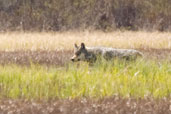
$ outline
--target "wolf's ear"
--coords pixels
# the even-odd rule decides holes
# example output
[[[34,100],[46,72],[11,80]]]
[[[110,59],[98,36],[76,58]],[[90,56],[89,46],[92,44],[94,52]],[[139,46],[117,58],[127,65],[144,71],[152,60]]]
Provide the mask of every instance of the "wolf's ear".
[[[78,48],[78,47],[76,43],[74,45],[77,50]]]
[[[83,43],[81,43],[81,48],[84,49],[85,49],[85,44]]]

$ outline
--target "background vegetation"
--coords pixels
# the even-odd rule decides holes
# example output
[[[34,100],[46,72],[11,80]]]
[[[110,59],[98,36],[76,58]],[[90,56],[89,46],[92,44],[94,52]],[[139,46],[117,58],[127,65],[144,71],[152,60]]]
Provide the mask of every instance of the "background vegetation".
[[[167,31],[171,31],[171,0],[0,0],[0,31],[12,30],[37,31],[50,31],[48,30],[56,31],[76,29],[98,29],[107,31],[112,30],[118,29],[139,30],[152,30]]]

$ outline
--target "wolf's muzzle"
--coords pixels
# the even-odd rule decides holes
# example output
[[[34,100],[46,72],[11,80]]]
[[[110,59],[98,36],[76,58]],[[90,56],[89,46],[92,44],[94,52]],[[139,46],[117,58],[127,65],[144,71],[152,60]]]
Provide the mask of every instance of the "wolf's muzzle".
[[[73,62],[78,61],[80,61],[80,59],[74,60],[76,59],[71,58],[70,60]]]

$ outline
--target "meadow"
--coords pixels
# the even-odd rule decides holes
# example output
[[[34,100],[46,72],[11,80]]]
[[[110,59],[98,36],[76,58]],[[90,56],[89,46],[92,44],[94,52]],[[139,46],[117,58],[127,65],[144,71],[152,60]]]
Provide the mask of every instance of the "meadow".
[[[38,100],[44,101],[55,100],[71,100],[80,99],[88,99],[95,100],[113,98],[126,99],[127,102],[130,99],[167,99],[167,110],[170,111],[171,83],[171,33],[163,32],[165,33],[157,32],[133,32],[127,31],[123,32],[119,31],[106,33],[98,31],[92,32],[85,31],[83,32],[63,32],[55,33],[51,32],[47,33],[24,33],[18,32],[4,33],[0,33],[0,86],[0,105],[4,99],[26,99],[35,101]],[[73,53],[73,46],[75,42],[79,44],[83,42],[89,46],[106,46],[117,48],[131,48],[139,50],[144,53],[144,57],[130,62],[121,60],[107,61],[103,60],[91,66],[84,62],[74,63],[70,62],[69,59]],[[143,103],[149,102],[145,100]],[[161,106],[165,108],[165,105]]]
[[[163,49],[171,49],[171,33],[169,32],[161,32],[153,31],[155,32],[137,31],[139,32],[133,31],[121,31],[107,32],[107,33],[99,31],[92,32],[90,31],[85,31],[81,32],[77,31],[69,31],[67,32],[41,32],[43,33],[31,32],[26,33],[20,32],[8,32],[0,33],[0,50],[3,51],[27,50],[35,51],[36,50],[72,50],[74,46],[74,43],[78,43],[79,45],[82,41],[83,42],[88,46],[106,46],[116,48],[140,48],[144,49],[148,48]]]
[[[0,67],[0,86],[1,90],[0,97],[15,98],[40,99],[51,99],[60,98],[64,99],[69,98],[80,98],[84,97],[91,98],[102,98],[111,96],[115,96],[141,98],[149,97],[158,98],[170,97],[171,89],[171,64],[166,62],[158,63],[154,61],[150,61],[138,60],[135,62],[128,63],[115,60],[117,61],[110,63],[106,62],[102,63],[97,63],[93,66],[89,66],[84,63],[75,65],[71,64],[64,68],[49,67],[45,66],[36,65],[32,65],[29,67],[19,67],[15,65],[6,65]]]

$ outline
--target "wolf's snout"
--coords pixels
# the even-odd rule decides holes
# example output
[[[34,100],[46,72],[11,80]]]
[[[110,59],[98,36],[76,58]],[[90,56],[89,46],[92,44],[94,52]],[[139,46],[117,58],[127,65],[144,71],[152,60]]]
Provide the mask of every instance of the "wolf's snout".
[[[73,58],[69,59],[73,62],[74,62],[74,59]]]
[[[76,60],[76,56],[74,54],[73,58],[72,56],[70,60],[73,62]]]
[[[73,62],[78,61],[80,61],[80,59],[75,60],[74,58],[69,59]]]

